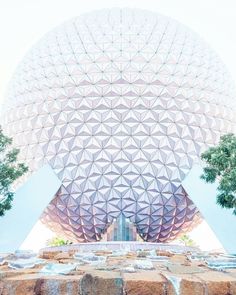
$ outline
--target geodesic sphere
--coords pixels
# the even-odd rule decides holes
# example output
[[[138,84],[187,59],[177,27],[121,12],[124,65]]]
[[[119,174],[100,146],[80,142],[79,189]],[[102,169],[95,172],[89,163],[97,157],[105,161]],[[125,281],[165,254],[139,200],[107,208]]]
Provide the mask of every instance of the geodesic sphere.
[[[135,224],[138,232],[144,240],[163,242],[174,238],[193,224],[198,211],[182,187],[181,182],[204,150],[209,146],[216,144],[221,134],[235,131],[235,107],[231,80],[221,61],[198,36],[184,26],[169,18],[141,10],[113,9],[89,13],[65,23],[50,32],[32,48],[20,64],[11,82],[4,109],[3,124],[4,131],[14,139],[14,145],[21,149],[20,160],[28,164],[32,172],[45,163],[49,163],[62,182],[61,188],[44,213],[43,220],[52,230],[78,241],[98,241],[109,224],[122,213]]]

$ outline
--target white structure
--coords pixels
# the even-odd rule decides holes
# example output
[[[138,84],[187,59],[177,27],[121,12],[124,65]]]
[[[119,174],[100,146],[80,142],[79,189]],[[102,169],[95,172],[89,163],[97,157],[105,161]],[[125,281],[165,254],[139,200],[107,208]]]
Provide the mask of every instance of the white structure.
[[[203,172],[202,167],[195,165],[191,170],[183,182],[183,186],[189,195],[191,195],[191,199],[197,207],[201,213],[207,223],[211,228],[222,245],[227,252],[232,254],[236,254],[236,218],[233,214],[233,210],[223,208],[216,204],[216,199],[218,183],[211,184],[203,183],[205,182],[199,178]]]
[[[235,99],[231,80],[223,64],[213,51],[194,33],[184,26],[169,18],[144,11],[125,9],[115,9],[95,12],[70,20],[49,33],[33,47],[20,64],[11,82],[3,114],[3,127],[5,132],[14,139],[14,145],[21,150],[20,158],[34,171],[44,163],[49,163],[62,182],[61,188],[44,213],[43,220],[49,227],[70,239],[80,241],[98,241],[109,224],[121,214],[135,224],[138,232],[145,241],[164,242],[174,238],[194,224],[197,219],[197,210],[181,185],[182,181],[191,168],[194,162],[198,162],[200,154],[208,147],[217,143],[221,134],[235,131],[236,124]]]
[[[8,252],[11,253],[18,249],[26,238],[36,223],[47,206],[61,186],[61,183],[49,165],[45,165],[30,177],[26,183],[18,189],[14,197],[11,210],[7,211],[4,216],[0,218],[0,253]]]

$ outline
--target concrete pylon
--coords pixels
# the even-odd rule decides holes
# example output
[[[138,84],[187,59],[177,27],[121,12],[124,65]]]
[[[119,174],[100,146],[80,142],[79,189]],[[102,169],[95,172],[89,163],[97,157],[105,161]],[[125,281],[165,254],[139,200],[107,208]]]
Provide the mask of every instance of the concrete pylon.
[[[7,211],[3,217],[0,217],[0,253],[9,252],[13,252],[19,248],[33,227],[39,219],[44,210],[53,198],[61,186],[61,182],[55,174],[49,165],[45,165],[36,172],[16,191],[11,210]]]
[[[205,183],[204,180],[200,179],[200,175],[204,172],[200,165],[195,165],[189,173],[184,180],[182,184],[189,197],[194,203],[199,210],[203,217],[210,227],[224,248],[226,252],[232,254],[236,254],[236,216],[232,214],[233,210],[220,207],[216,202],[216,197],[217,193],[218,182],[212,183],[214,184]]]

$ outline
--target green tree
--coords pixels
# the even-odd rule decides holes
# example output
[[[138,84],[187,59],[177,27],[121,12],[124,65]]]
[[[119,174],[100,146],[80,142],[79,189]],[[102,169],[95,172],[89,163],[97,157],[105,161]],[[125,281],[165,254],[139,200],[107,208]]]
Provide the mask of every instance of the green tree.
[[[200,177],[209,183],[214,183],[217,179],[219,182],[217,198],[217,203],[221,206],[225,208],[229,208],[234,209],[233,212],[236,216],[236,136],[230,133],[225,135],[221,137],[218,145],[214,147],[209,148],[206,152],[202,153],[201,158],[206,164],[202,176]]]
[[[19,151],[18,149],[12,148],[11,143],[12,145],[12,139],[4,135],[0,126],[0,216],[4,215],[5,211],[10,209],[14,194],[11,190],[11,187],[15,180],[22,176],[28,169],[23,163],[17,163],[17,158]]]
[[[47,246],[53,247],[58,246],[68,245],[72,244],[72,242],[68,240],[64,240],[63,238],[57,237],[53,237],[53,238],[47,241]]]
[[[184,245],[184,246],[193,247],[197,247],[197,246],[194,240],[190,238],[187,234],[182,235],[179,239],[180,243]]]

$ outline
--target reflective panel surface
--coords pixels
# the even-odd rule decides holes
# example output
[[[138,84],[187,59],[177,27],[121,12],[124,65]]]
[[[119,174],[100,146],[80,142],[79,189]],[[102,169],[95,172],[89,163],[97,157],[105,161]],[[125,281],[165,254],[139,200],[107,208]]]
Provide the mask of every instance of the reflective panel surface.
[[[179,234],[192,226],[197,218],[197,210],[180,184],[194,163],[199,160],[200,153],[209,146],[217,143],[221,134],[235,131],[235,102],[231,80],[223,64],[213,51],[194,33],[184,26],[169,18],[146,11],[125,9],[114,9],[93,12],[71,20],[54,29],[38,42],[21,62],[11,82],[3,113],[3,127],[6,133],[14,138],[14,145],[21,149],[21,159],[27,163],[33,172],[44,163],[49,163],[63,183],[60,190],[44,213],[43,220],[50,228],[72,240],[83,241],[97,241],[108,224],[121,213],[135,225],[140,236],[146,241],[163,242],[173,239]]]

